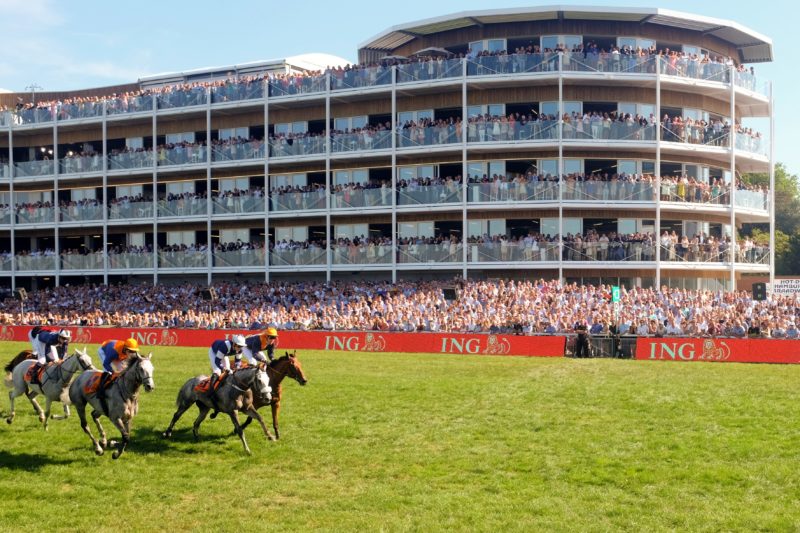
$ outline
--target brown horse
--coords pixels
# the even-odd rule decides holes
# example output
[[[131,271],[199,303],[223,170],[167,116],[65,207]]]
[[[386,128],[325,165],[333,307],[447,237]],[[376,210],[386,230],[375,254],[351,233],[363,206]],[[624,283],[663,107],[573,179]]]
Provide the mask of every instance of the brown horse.
[[[267,400],[264,396],[254,393],[253,402],[253,406],[257,410],[266,405],[271,406],[272,414],[273,428],[275,432],[275,439],[280,439],[280,433],[278,423],[282,390],[281,384],[284,378],[288,377],[295,380],[303,387],[308,381],[304,374],[299,360],[296,356],[296,350],[291,355],[287,351],[284,356],[272,361],[267,368],[267,372],[272,390],[272,396],[271,400]],[[242,429],[249,425],[252,419],[249,417],[242,425]]]

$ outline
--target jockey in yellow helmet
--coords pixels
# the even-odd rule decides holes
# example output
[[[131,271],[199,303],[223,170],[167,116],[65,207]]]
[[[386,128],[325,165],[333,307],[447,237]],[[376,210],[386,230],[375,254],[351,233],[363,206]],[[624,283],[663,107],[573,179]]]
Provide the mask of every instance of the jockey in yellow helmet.
[[[275,327],[270,327],[261,333],[256,335],[248,336],[245,340],[246,345],[243,350],[244,355],[250,364],[256,364],[267,360],[272,361],[274,358],[274,350],[278,340],[278,331]],[[266,355],[263,353],[266,349]]]

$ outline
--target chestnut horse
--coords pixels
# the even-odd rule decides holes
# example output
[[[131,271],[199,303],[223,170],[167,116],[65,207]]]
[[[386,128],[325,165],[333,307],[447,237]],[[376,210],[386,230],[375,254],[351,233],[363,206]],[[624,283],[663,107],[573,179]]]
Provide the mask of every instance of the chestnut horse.
[[[276,440],[280,438],[280,434],[278,422],[282,389],[281,385],[284,378],[288,377],[295,380],[303,387],[308,381],[304,374],[299,360],[296,356],[296,350],[291,355],[286,351],[284,356],[272,361],[267,368],[267,372],[272,390],[272,397],[270,401],[265,397],[254,392],[253,405],[256,410],[267,405],[271,406],[273,426]],[[242,425],[243,430],[253,420],[249,417]]]

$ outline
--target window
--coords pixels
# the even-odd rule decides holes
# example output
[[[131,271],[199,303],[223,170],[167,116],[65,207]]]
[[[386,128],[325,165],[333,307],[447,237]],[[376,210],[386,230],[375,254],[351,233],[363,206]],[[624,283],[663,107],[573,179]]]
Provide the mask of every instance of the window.
[[[356,237],[367,237],[369,234],[368,224],[338,224],[334,226],[334,233],[333,237],[337,239],[340,238],[345,238],[352,239]]]
[[[469,48],[476,54],[484,51],[495,52],[499,52],[506,49],[506,39],[489,39],[487,40],[474,41],[469,43]]]
[[[351,170],[334,171],[334,185],[343,185],[351,183],[357,183],[364,184],[368,182],[369,177],[369,173],[368,169],[357,169]]]
[[[438,167],[430,165],[421,165],[419,166],[408,166],[398,167],[398,180],[411,180],[417,178],[433,178],[439,175],[437,171]]]
[[[539,161],[539,173],[542,175],[551,175],[553,176],[558,175],[558,159],[545,159]],[[583,173],[583,159],[564,159],[563,162],[564,165],[563,170],[564,174],[576,174]]]
[[[419,221],[417,222],[403,222],[398,224],[398,236],[401,238],[416,237],[434,237],[434,221]]]
[[[132,233],[127,234],[127,244],[130,246],[137,246],[141,247],[145,246],[145,234],[142,232],[138,232]]]
[[[620,102],[618,105],[618,112],[622,114],[639,115],[649,119],[651,115],[655,116],[655,106],[650,104],[644,104],[624,102]]]
[[[143,185],[131,185],[129,186],[120,186],[116,187],[116,197],[118,198],[127,196],[130,197],[139,196],[137,195],[143,194]]]
[[[480,237],[484,235],[494,236],[495,235],[506,235],[506,219],[484,219],[482,220],[468,220],[468,235],[471,237]]]
[[[131,150],[142,149],[144,148],[143,137],[134,137],[132,138],[126,138],[126,147]]]
[[[620,174],[633,175],[638,173],[637,165],[637,161],[633,160],[619,160],[617,164],[617,173]]]
[[[245,190],[249,189],[249,178],[245,177],[240,178],[226,179],[221,179],[219,182],[219,191],[222,192],[237,190]]]
[[[334,118],[334,129],[342,131],[356,129],[366,127],[368,124],[368,118],[365,114],[364,116],[347,117],[339,118]]]
[[[307,185],[307,174],[303,173],[296,174],[276,175],[270,176],[270,181],[271,187],[276,188],[290,186],[297,186],[301,187]]]
[[[227,140],[231,139],[240,138],[249,139],[249,127],[239,127],[235,128],[220,129],[218,133],[220,140]]]
[[[467,111],[468,117],[472,118],[480,115],[501,116],[505,115],[505,104],[489,104],[487,105],[480,105],[468,106]]]
[[[274,130],[275,134],[304,133],[308,131],[308,127],[307,122],[303,121],[297,121],[299,122],[285,123],[276,123],[274,126]]]
[[[637,219],[618,219],[617,224],[617,232],[623,234],[631,234],[637,232],[638,223]]]
[[[546,115],[551,115],[555,117],[561,116],[559,110],[559,101],[548,101],[546,102],[541,102],[540,107],[540,113]],[[563,101],[564,114],[570,114],[574,113],[582,114],[582,102],[574,101]]]
[[[188,246],[194,244],[195,244],[195,231],[168,231],[166,235],[167,235],[167,245],[172,245],[177,244],[179,245],[184,244]]]
[[[620,49],[626,46],[634,50],[638,48],[647,49],[655,46],[655,41],[648,39],[639,38],[633,37],[617,37],[617,45]]]
[[[279,227],[275,228],[275,238],[276,242],[280,242],[284,240],[288,241],[293,240],[297,242],[303,242],[308,240],[308,227],[302,226],[295,227]]]
[[[176,182],[166,183],[166,193],[176,194],[191,193],[195,192],[195,183],[192,181],[187,181],[183,182]]]
[[[491,178],[493,175],[506,176],[506,165],[504,160],[495,160],[494,161],[482,162],[472,162],[468,163],[468,176],[471,178],[482,178],[484,174]]]
[[[434,116],[433,110],[419,110],[417,111],[407,111],[398,113],[398,123],[403,124],[406,122],[412,122],[410,121],[418,122],[426,119],[433,120]]]
[[[235,242],[238,240],[240,240],[247,243],[250,239],[250,230],[247,228],[240,228],[236,229],[219,229],[219,242],[224,243]]]
[[[16,202],[19,203],[52,202],[52,191],[33,191],[31,192],[16,192],[15,195],[17,199]]]
[[[583,37],[578,35],[550,35],[541,37],[541,46],[542,50],[546,49],[555,50],[559,45],[563,45],[566,49],[571,50],[576,47],[582,45],[583,41]]]
[[[166,134],[166,144],[195,143],[195,132],[183,132],[181,133],[174,133]]]
[[[71,190],[71,198],[73,201],[90,200],[96,199],[96,189],[92,188],[87,188],[85,189],[75,189]]]

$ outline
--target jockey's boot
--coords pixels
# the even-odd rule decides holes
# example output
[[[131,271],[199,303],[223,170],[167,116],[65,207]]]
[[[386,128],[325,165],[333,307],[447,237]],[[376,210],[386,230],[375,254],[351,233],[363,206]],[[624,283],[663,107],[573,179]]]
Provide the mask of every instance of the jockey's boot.
[[[212,413],[211,418],[215,418],[219,410],[216,397],[215,388],[216,383],[221,379],[219,374],[213,373],[210,379],[210,381],[207,396],[210,399],[214,409],[214,413]]]
[[[104,371],[101,376],[99,385],[97,391],[96,396],[100,403],[104,414],[108,415],[108,407],[106,397],[106,390],[108,386],[109,381],[111,380],[112,374],[111,372]]]

